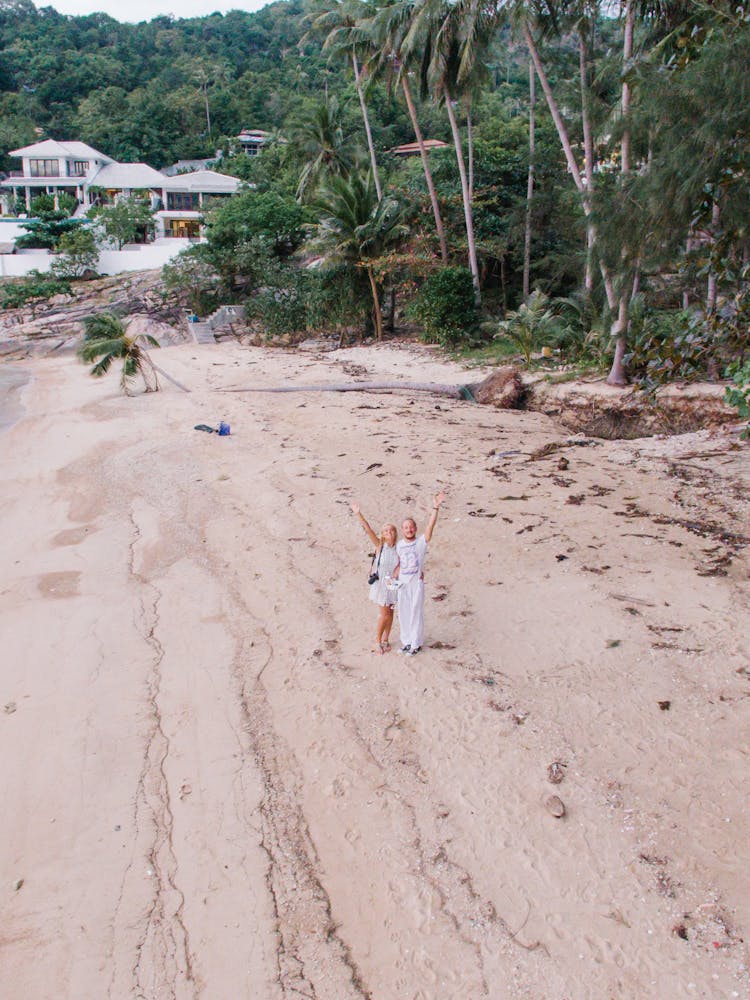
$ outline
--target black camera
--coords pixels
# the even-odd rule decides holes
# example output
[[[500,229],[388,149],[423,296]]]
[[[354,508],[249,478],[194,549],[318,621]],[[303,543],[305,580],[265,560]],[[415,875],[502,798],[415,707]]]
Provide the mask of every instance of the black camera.
[[[371,585],[379,580],[379,576],[378,572],[374,572],[369,575],[368,579],[368,583]]]

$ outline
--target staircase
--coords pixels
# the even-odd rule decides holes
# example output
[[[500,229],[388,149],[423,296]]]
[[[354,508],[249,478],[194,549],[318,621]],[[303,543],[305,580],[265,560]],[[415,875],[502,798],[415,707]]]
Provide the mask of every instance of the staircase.
[[[194,341],[199,344],[215,344],[216,342],[212,327],[206,322],[189,322],[188,326]]]
[[[238,306],[222,306],[202,321],[188,323],[194,342],[203,344],[208,343],[216,343],[214,331],[228,327],[237,320],[242,308]]]

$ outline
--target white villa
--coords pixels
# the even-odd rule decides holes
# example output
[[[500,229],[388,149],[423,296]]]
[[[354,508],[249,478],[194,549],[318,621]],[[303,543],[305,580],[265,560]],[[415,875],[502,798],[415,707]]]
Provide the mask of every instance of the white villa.
[[[144,163],[120,163],[82,142],[64,142],[48,139],[13,151],[9,155],[22,159],[22,169],[11,173],[0,185],[0,196],[3,214],[11,214],[19,200],[24,203],[28,212],[32,199],[44,191],[56,198],[63,192],[75,198],[78,204],[75,214],[84,215],[92,205],[115,201],[136,192],[148,193],[156,225],[156,238],[198,239],[200,234],[202,212],[209,200],[234,194],[242,183],[238,179],[206,169],[169,177]]]

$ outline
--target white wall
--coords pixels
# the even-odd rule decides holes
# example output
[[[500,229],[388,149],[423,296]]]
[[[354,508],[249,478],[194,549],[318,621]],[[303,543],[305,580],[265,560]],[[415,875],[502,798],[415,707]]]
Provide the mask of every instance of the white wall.
[[[15,217],[4,217],[0,216],[0,243],[13,242],[17,238],[26,234],[26,231],[20,228],[20,223],[27,220],[20,220]]]
[[[191,245],[190,240],[171,239],[161,242],[146,244],[136,249],[116,250],[105,250],[100,253],[98,271],[105,275],[115,275],[123,272],[160,269],[183,249]],[[14,255],[0,255],[0,277],[21,277],[35,269],[42,272],[48,272],[54,257],[46,252],[37,250],[18,253]],[[5,231],[0,228],[0,235]]]

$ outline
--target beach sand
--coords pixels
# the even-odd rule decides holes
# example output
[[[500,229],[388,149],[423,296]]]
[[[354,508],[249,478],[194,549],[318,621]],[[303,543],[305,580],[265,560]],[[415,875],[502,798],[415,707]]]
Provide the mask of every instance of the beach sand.
[[[727,430],[621,443],[572,437],[547,417],[412,394],[221,394],[218,388],[339,382],[366,375],[463,382],[477,379],[424,350],[386,346],[315,355],[225,345],[164,348],[158,363],[193,390],[124,397],[115,374],[96,382],[71,356],[25,362],[24,416],[0,435],[2,494],[0,757],[3,835],[0,841],[0,960],[3,1000],[371,998],[375,1000],[667,1000],[750,997],[750,814],[748,803],[750,708],[750,447]],[[426,574],[427,646],[416,658],[371,653],[375,608],[366,600],[370,545],[348,506],[355,499],[374,525],[413,513],[422,526],[438,488],[449,493],[430,548]],[[194,424],[230,422],[230,437],[196,432]],[[555,794],[567,813],[556,819],[544,803]]]

